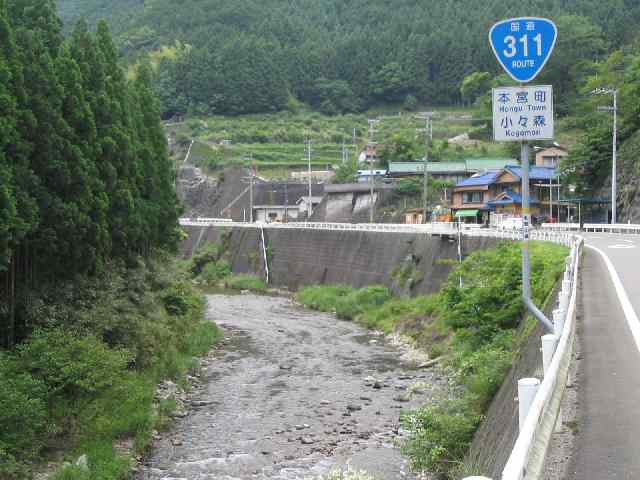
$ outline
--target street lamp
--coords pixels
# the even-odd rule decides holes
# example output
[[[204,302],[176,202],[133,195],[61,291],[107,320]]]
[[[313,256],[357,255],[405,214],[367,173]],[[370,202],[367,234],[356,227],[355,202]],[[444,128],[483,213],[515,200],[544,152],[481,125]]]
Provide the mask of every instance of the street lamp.
[[[581,199],[576,199],[578,204],[578,224],[580,225],[580,229],[582,228],[581,215]],[[577,189],[575,185],[574,186],[573,184],[568,186],[570,193],[571,191],[572,196],[574,195]]]
[[[601,111],[613,112],[613,147],[612,170],[612,190],[611,207],[612,211],[611,224],[617,224],[617,200],[616,196],[617,186],[616,170],[617,156],[617,100],[618,90],[614,88],[597,88],[591,92],[594,95],[602,95],[613,94],[613,107],[599,107],[598,110]]]

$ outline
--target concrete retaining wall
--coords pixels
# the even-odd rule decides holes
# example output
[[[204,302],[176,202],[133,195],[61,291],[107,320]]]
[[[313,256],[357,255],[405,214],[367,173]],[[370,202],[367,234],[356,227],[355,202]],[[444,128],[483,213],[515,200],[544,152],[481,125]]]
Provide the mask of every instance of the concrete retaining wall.
[[[341,283],[359,287],[375,284],[385,285],[397,293],[407,295],[437,292],[453,266],[450,261],[457,259],[457,245],[455,240],[421,234],[348,231],[292,230],[266,228],[264,232],[270,253],[270,283],[275,286],[288,288],[293,290],[305,285],[323,283]],[[233,272],[264,274],[259,230],[246,228],[191,227],[186,229],[189,235],[183,246],[183,254],[188,258],[198,246],[206,242],[221,243],[225,234],[230,248]],[[490,238],[462,238],[464,254],[494,246],[497,240]],[[399,266],[406,267],[414,281],[402,281],[397,274]]]

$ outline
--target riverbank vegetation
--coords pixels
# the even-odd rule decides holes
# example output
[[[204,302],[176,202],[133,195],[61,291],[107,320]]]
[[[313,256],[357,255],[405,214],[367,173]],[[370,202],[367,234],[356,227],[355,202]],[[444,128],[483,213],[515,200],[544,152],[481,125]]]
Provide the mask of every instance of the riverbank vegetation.
[[[0,464],[0,477],[7,479],[28,478],[32,463],[50,456],[72,461],[86,454],[86,466],[68,466],[55,476],[56,480],[87,479],[118,480],[127,478],[133,455],[143,454],[150,445],[153,431],[168,423],[169,403],[161,404],[154,399],[156,384],[164,378],[179,382],[196,367],[195,357],[206,354],[221,334],[215,324],[203,319],[203,300],[179,265],[168,256],[160,256],[132,268],[119,264],[108,265],[100,277],[76,279],[32,295],[34,309],[41,321],[40,325],[30,337],[13,350],[0,354]],[[132,444],[129,451],[115,448],[119,443]]]
[[[229,251],[226,239],[224,239],[220,244],[208,243],[198,250],[190,261],[186,262],[186,267],[189,271],[194,282],[204,287],[217,287],[240,291],[251,291],[257,293],[265,293],[267,290],[267,284],[263,279],[255,275],[247,274],[233,274],[228,256]]]
[[[403,422],[412,434],[404,448],[416,469],[429,471],[446,477],[458,471],[484,414],[510,367],[526,334],[521,326],[524,312],[521,300],[521,258],[519,244],[503,243],[492,249],[474,252],[452,271],[439,293],[415,298],[393,298],[385,287],[377,286],[359,289],[338,285],[314,286],[301,289],[296,296],[297,301],[311,308],[335,313],[339,316],[388,333],[401,332],[410,336],[434,357],[443,356],[443,364],[452,370],[456,385],[453,396],[404,415]],[[533,242],[531,246],[532,290],[535,302],[540,306],[546,302],[564,268],[564,260],[568,252],[565,247],[549,243]]]

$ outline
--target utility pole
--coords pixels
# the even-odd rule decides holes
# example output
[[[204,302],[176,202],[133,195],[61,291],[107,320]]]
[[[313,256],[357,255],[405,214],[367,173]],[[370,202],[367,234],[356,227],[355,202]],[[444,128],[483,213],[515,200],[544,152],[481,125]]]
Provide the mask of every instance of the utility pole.
[[[309,220],[312,214],[312,202],[311,198],[312,196],[312,192],[311,173],[312,173],[311,166],[311,140],[309,136],[307,139],[307,149],[308,171],[308,189],[309,195],[307,207],[307,220]]]
[[[616,225],[617,221],[617,151],[617,98],[618,90],[614,88],[613,93],[613,131],[612,176],[612,216],[611,223]]]
[[[613,137],[612,160],[611,212],[612,212],[611,221],[612,225],[617,223],[617,124],[618,98],[618,90],[615,88],[598,88],[590,92],[595,95],[613,94],[613,107],[599,107],[598,110],[603,111],[613,112]]]
[[[285,206],[284,219],[284,223],[288,223],[288,182],[289,181],[285,180],[284,187]]]
[[[250,156],[251,163],[250,172],[250,214],[249,219],[250,217],[250,223],[254,223],[254,207],[253,209],[254,201],[254,184],[255,168],[255,164],[253,161],[253,157],[251,153]]]
[[[427,214],[428,210],[428,158],[429,148],[433,141],[432,117],[430,113],[425,117],[418,117],[425,119],[425,126],[424,130],[425,136],[425,152],[423,170],[423,224],[427,224],[429,219]]]
[[[374,185],[373,162],[373,156],[372,154],[369,162],[370,172],[369,170],[370,194],[370,223],[374,223],[374,209],[375,205],[374,198]],[[372,149],[375,147],[374,136],[375,132],[374,127],[380,120],[370,119],[368,121],[369,125],[368,136],[369,136],[368,147]]]

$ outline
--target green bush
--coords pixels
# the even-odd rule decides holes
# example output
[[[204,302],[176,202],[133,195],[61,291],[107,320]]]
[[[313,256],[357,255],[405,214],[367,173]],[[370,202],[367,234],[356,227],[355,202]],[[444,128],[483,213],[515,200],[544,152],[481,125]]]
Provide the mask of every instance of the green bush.
[[[224,252],[222,247],[216,244],[210,243],[206,243],[203,247],[196,252],[191,261],[192,262],[191,271],[195,276],[199,275],[203,270],[206,265],[217,262],[221,257]]]
[[[153,430],[166,419],[154,411],[155,384],[164,377],[179,380],[196,365],[192,356],[205,354],[221,335],[214,323],[202,319],[204,303],[201,295],[186,279],[186,264],[178,267],[164,256],[130,268],[110,264],[99,277],[76,279],[73,283],[58,285],[34,300],[30,319],[50,326],[35,331],[30,338],[12,352],[0,356],[0,478],[10,480],[27,479],[27,463],[48,448],[53,440],[63,441],[71,461],[85,453],[89,456],[90,473],[72,466],[58,473],[56,479],[95,479],[118,480],[127,478],[130,462],[113,451],[112,445],[119,438],[134,438],[136,451],[144,451],[151,443]]]
[[[29,477],[29,471],[27,467],[24,463],[18,461],[15,456],[8,452],[8,448],[1,443],[0,444],[0,477],[4,480],[22,480]]]
[[[261,293],[267,291],[267,286],[265,282],[260,278],[256,276],[245,274],[241,274],[228,278],[225,283],[226,287],[231,289],[238,290],[247,290]]]
[[[231,267],[227,261],[220,260],[216,262],[207,263],[202,270],[199,276],[206,284],[212,285],[216,284],[230,275],[231,275]]]
[[[353,288],[345,285],[317,285],[303,288],[296,293],[295,297],[296,301],[309,308],[320,311],[327,312],[334,312],[337,307],[338,299],[344,297],[353,291]]]
[[[17,469],[15,459],[16,455],[23,459],[36,455],[43,446],[50,426],[47,409],[47,392],[44,382],[26,373],[21,373],[16,370],[13,359],[0,355],[0,426],[0,473],[4,472],[8,476],[11,471]]]
[[[441,476],[446,476],[464,457],[482,418],[466,400],[451,400],[447,399],[437,404],[406,414],[402,418],[403,423],[410,430],[410,439],[404,447],[404,451],[411,459],[413,468],[420,470],[426,470]]]
[[[48,395],[53,398],[64,398],[72,400],[81,400],[98,395],[117,383],[131,358],[128,351],[109,349],[105,343],[91,335],[77,335],[58,327],[53,329],[36,331],[27,342],[18,347],[16,354],[16,368],[18,373],[31,375],[45,385]]]
[[[54,475],[53,480],[124,480],[128,479],[131,466],[131,460],[117,453],[114,448],[112,442],[108,441],[98,441],[87,444],[83,453],[87,455],[88,461],[88,471],[74,465],[66,466]]]
[[[418,297],[406,299],[394,298],[378,307],[364,311],[358,318],[359,321],[368,327],[378,329],[390,334],[394,327],[404,320],[419,319],[427,319],[431,317],[436,310],[437,304],[437,297],[433,296],[422,296]]]
[[[162,299],[166,310],[170,315],[179,316],[184,316],[194,311],[200,311],[202,306],[202,300],[199,294],[186,282],[174,284],[163,293]]]
[[[380,307],[386,302],[391,299],[391,292],[384,286],[375,285],[361,289],[353,290],[346,295],[338,298],[336,306],[336,315],[340,318],[348,320],[355,320],[357,316],[367,311]]]

